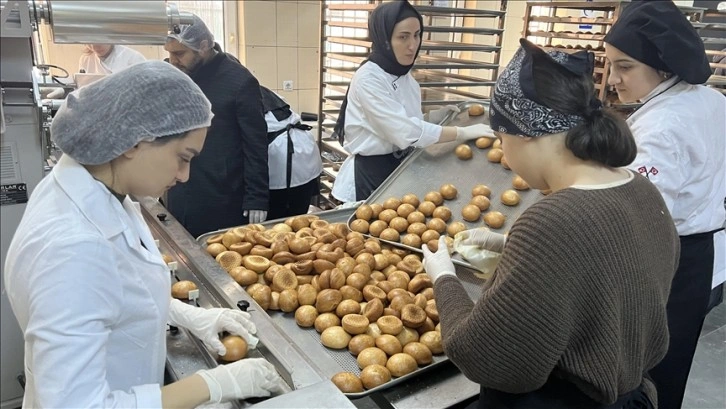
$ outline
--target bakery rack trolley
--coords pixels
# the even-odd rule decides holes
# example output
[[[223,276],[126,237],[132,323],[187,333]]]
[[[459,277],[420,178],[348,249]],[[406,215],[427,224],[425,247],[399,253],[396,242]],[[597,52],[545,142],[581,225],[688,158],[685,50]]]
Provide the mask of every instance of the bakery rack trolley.
[[[487,99],[499,72],[499,62],[507,0],[487,2],[495,5],[488,9],[473,9],[462,0],[449,0],[446,7],[438,6],[441,2],[414,0],[413,4],[423,16],[425,29],[421,52],[412,72],[422,88],[422,107],[424,111],[446,104],[454,104],[465,101]],[[331,207],[337,204],[329,194],[340,166],[347,156],[333,132],[342,101],[354,72],[370,52],[371,44],[367,37],[367,25],[368,17],[374,8],[383,1],[376,0],[342,1],[325,0],[321,4],[321,39],[320,54],[321,58],[318,138],[324,166],[321,184],[322,207]]]

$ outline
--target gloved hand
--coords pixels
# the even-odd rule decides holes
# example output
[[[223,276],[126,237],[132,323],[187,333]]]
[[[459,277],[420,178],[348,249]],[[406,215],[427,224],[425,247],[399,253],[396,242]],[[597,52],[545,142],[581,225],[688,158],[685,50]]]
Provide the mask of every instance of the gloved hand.
[[[212,308],[208,309],[191,306],[173,298],[170,304],[169,317],[170,323],[187,329],[203,342],[206,346],[221,355],[226,355],[226,349],[219,338],[219,333],[225,331],[244,338],[250,349],[254,349],[259,340],[251,334],[256,334],[256,327],[250,320],[250,314],[246,312],[224,308]]]
[[[209,389],[211,402],[218,403],[235,399],[246,399],[252,397],[267,397],[274,393],[282,393],[284,382],[271,363],[261,358],[248,358],[231,363],[218,366],[214,368],[197,372],[205,381]]]
[[[433,254],[425,244],[422,248],[424,256],[424,262],[423,260],[424,269],[434,283],[440,277],[447,275],[455,276],[455,269],[449,253],[448,247],[446,243],[445,236],[440,236],[439,241],[438,250]]]
[[[454,105],[447,105],[441,108],[432,110],[427,113],[425,118],[427,122],[435,124],[440,124],[451,112],[460,113],[460,109]]]
[[[487,228],[478,228],[476,229],[466,230],[457,234],[457,238],[461,240],[461,244],[466,245],[473,245],[493,252],[500,253],[503,251],[506,241],[506,236],[492,231]]]
[[[477,139],[481,137],[496,138],[494,134],[492,129],[488,125],[482,124],[477,124],[464,127],[456,127],[457,131],[456,141],[462,142],[470,140]]]
[[[248,217],[249,223],[252,224],[260,223],[266,220],[267,215],[267,211],[261,210],[244,210],[243,212],[243,216]]]

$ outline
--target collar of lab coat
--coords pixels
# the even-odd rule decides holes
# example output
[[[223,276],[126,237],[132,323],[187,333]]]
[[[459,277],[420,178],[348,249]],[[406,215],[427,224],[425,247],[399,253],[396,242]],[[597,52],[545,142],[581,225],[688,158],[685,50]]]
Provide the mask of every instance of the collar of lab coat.
[[[125,198],[123,207],[110,191],[103,186],[100,182],[93,178],[86,168],[67,155],[63,155],[54,168],[52,174],[59,185],[86,218],[100,231],[104,238],[109,239],[122,233],[129,228],[129,221],[123,208],[131,204],[129,197]],[[131,248],[136,248],[138,244],[133,243],[129,234],[124,234]]]

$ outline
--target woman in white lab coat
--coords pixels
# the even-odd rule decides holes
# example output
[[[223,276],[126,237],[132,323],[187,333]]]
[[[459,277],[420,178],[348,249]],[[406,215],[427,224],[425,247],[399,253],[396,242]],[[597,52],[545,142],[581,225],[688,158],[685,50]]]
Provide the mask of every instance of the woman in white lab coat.
[[[212,117],[211,106],[199,88],[184,73],[163,62],[145,62],[105,78],[70,94],[52,123],[52,137],[65,155],[32,193],[24,215],[10,245],[4,271],[8,296],[14,313],[24,333],[26,383],[23,407],[193,407],[209,400],[217,402],[227,399],[266,396],[279,387],[280,380],[272,365],[263,359],[245,360],[204,371],[163,387],[163,375],[166,352],[165,335],[167,322],[186,328],[218,353],[226,352],[217,335],[224,330],[241,335],[255,347],[255,326],[242,311],[196,308],[170,298],[170,274],[135,203],[128,196],[159,196],[172,185],[188,180],[189,161],[201,151]]]
[[[91,74],[110,74],[118,72],[135,64],[145,61],[144,57],[141,53],[126,46],[110,44],[88,44],[85,49],[79,60],[79,72],[83,72]]]
[[[720,93],[703,85],[711,74],[703,43],[696,31],[671,1],[633,2],[627,7],[605,38],[607,58],[612,65],[608,84],[615,87],[622,102],[643,104],[627,120],[638,144],[638,154],[631,167],[650,179],[659,189],[674,219],[681,241],[680,264],[672,283],[668,304],[670,343],[668,355],[650,373],[657,386],[660,409],[680,408],[691,364],[709,301],[710,289],[724,281],[723,273],[713,276],[715,257],[724,260],[723,228],[725,216],[724,201],[726,194],[726,99]]]
[[[419,53],[423,29],[423,19],[410,3],[404,0],[383,3],[372,12],[368,22],[369,36],[372,40],[372,51],[368,58],[355,73],[340,111],[335,130],[343,147],[350,155],[342,165],[333,187],[332,195],[343,203],[364,200],[382,183],[414,148],[425,147],[437,143],[457,140],[464,141],[484,136],[493,136],[490,128],[482,124],[465,127],[443,127],[425,121],[421,110],[421,88],[410,72]],[[444,107],[437,113],[443,113],[454,107]]]

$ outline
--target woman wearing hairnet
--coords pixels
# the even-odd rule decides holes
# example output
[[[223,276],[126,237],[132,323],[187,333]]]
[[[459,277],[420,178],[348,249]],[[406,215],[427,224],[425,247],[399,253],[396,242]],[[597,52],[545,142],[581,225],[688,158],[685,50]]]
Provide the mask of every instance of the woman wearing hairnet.
[[[335,129],[342,145],[350,154],[341,167],[331,193],[338,201],[349,202],[364,200],[393,172],[412,149],[455,140],[464,141],[492,134],[487,125],[479,124],[463,127],[444,127],[425,121],[421,110],[421,88],[410,72],[419,53],[423,29],[423,19],[416,9],[405,0],[382,3],[372,12],[368,23],[369,35],[372,40],[372,51],[368,58],[356,71],[342,105]],[[440,121],[451,107],[445,107],[440,110],[432,122]]]
[[[24,333],[26,380],[23,407],[194,407],[204,402],[267,395],[280,387],[281,381],[271,364],[261,359],[244,360],[197,373],[170,385],[162,386],[166,352],[165,331],[167,322],[187,328],[218,353],[225,353],[217,334],[224,330],[243,336],[253,347],[256,343],[255,327],[245,312],[226,309],[205,309],[193,307],[170,298],[170,275],[136,204],[127,195],[158,196],[175,184],[187,181],[190,161],[201,152],[212,116],[209,102],[198,87],[183,73],[164,62],[144,62],[112,75],[70,94],[51,125],[53,139],[64,153],[52,172],[39,183],[31,196],[21,222],[11,242],[4,271],[8,296],[13,310]]]
[[[626,8],[605,38],[606,55],[611,64],[609,84],[615,88],[622,102],[643,104],[626,119],[636,139],[638,155],[629,167],[640,172],[658,187],[672,215],[680,237],[681,249],[679,267],[673,280],[667,306],[670,335],[669,352],[663,360],[650,374],[658,389],[660,409],[680,408],[692,362],[708,306],[712,287],[720,286],[726,278],[724,263],[726,251],[723,228],[726,217],[724,202],[726,195],[726,100],[720,93],[703,85],[712,74],[703,42],[692,25],[673,2],[668,1],[634,2]]]
[[[494,275],[473,304],[456,274],[443,238],[435,254],[424,246],[424,268],[432,279],[441,327],[442,340],[446,354],[468,378],[482,385],[478,408],[554,408],[603,409],[654,408],[656,403],[655,391],[646,374],[666,353],[668,338],[665,302],[678,261],[678,236],[667,208],[657,189],[640,174],[620,168],[631,163],[637,153],[634,139],[623,120],[604,110],[593,89],[593,55],[585,51],[569,54],[557,51],[546,52],[522,38],[521,47],[497,80],[490,107],[490,124],[502,141],[502,147],[512,169],[536,189],[549,189],[553,192],[524,211],[511,228]]]

